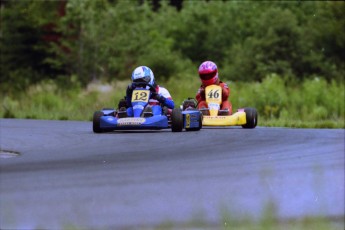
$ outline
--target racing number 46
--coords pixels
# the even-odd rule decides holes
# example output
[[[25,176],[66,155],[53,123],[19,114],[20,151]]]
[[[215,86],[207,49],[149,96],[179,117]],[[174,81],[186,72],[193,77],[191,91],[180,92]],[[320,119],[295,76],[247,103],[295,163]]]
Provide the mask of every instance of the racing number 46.
[[[218,89],[216,90],[212,90],[214,89],[210,90],[207,96],[210,98],[219,98],[220,94],[219,95],[219,90]]]

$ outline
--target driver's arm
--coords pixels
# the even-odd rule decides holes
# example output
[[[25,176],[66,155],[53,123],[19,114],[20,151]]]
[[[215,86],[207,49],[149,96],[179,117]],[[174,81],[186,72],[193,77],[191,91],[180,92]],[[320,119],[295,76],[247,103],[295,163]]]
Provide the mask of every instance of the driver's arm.
[[[128,107],[132,107],[131,101],[133,90],[135,87],[133,84],[129,84],[127,87],[126,92],[126,102]]]

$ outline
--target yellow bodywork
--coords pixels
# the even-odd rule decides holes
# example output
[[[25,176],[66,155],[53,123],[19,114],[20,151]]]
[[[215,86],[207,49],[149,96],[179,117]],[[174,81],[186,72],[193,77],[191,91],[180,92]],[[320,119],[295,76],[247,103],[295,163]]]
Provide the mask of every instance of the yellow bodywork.
[[[206,87],[205,92],[206,101],[208,105],[210,114],[211,116],[215,116],[218,115],[218,110],[220,109],[220,105],[222,102],[222,89],[220,86],[216,85],[211,85]]]
[[[246,123],[246,113],[244,112],[237,112],[229,116],[203,116],[203,119],[202,124],[205,126],[234,126],[245,125]]]
[[[246,124],[246,116],[245,112],[237,112],[229,116],[218,116],[218,112],[220,108],[220,105],[222,101],[222,89],[220,86],[216,85],[211,85],[206,87],[205,92],[206,101],[208,105],[210,114],[210,116],[205,116],[204,114],[202,124],[206,126],[237,126]]]

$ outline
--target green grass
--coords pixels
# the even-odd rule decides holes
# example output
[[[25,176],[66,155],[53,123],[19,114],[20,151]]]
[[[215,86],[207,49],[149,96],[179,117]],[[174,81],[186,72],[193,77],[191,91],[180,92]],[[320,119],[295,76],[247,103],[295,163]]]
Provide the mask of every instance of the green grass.
[[[232,218],[228,215],[223,217],[220,223],[209,223],[202,217],[197,217],[193,218],[189,221],[182,223],[176,223],[176,222],[167,220],[155,226],[136,226],[136,228],[141,229],[164,230],[187,230],[191,229],[196,230],[196,229],[201,230],[249,230],[308,230],[338,230],[343,229],[344,225],[343,218],[334,219],[330,218],[320,217],[306,217],[295,219],[279,220],[275,218],[270,214],[265,214],[261,219],[257,220],[253,220],[249,218],[243,219],[236,219]],[[67,230],[79,230],[84,229],[72,224],[68,224],[62,229]]]
[[[270,119],[264,118],[259,120],[259,126],[270,127],[278,127],[299,128],[313,128],[324,129],[329,128],[333,129],[340,128],[345,128],[344,121],[343,119],[332,119],[308,121],[288,119]]]
[[[288,84],[276,75],[268,76],[262,83],[240,83],[228,82],[231,89],[231,100],[234,110],[244,107],[253,107],[257,109],[259,114],[258,126],[273,127],[316,128],[345,128],[344,101],[344,83],[328,82],[319,79],[307,80],[300,84]],[[71,120],[90,121],[94,111],[107,107],[116,107],[119,100],[124,97],[126,88],[129,81],[119,81],[110,83],[97,83],[91,84],[85,89],[77,87],[68,89],[59,86],[53,82],[47,82],[32,86],[25,91],[14,95],[2,95],[1,100],[2,107],[0,116],[4,118]],[[178,76],[173,80],[160,83],[169,90],[177,106],[181,105],[185,98],[194,97],[200,84],[196,76]]]
[[[148,229],[165,230],[189,229],[208,230],[214,229],[225,230],[304,230],[308,229],[315,230],[337,230],[342,229],[341,227],[342,225],[340,220],[336,221],[322,217],[306,217],[299,219],[294,219],[286,220],[282,221],[274,219],[262,219],[257,221],[253,221],[249,219],[245,220],[230,220],[225,219],[219,224],[209,224],[202,220],[192,220],[189,222],[182,224],[177,224],[169,221],[165,222],[154,228],[150,228]]]

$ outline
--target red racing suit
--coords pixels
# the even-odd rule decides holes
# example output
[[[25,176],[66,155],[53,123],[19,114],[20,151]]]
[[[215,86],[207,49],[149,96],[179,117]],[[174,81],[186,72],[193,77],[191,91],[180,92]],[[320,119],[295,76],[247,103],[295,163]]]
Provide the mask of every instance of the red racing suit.
[[[220,106],[221,110],[223,110],[228,109],[229,113],[228,115],[231,115],[232,113],[232,105],[230,101],[228,100],[230,95],[230,89],[227,84],[221,81],[219,81],[218,85],[221,86],[222,90],[222,103]],[[196,99],[198,103],[198,104],[197,108],[199,109],[203,107],[206,108],[208,108],[206,101],[205,94],[205,87],[207,86],[201,85],[196,95]]]

